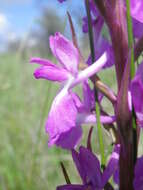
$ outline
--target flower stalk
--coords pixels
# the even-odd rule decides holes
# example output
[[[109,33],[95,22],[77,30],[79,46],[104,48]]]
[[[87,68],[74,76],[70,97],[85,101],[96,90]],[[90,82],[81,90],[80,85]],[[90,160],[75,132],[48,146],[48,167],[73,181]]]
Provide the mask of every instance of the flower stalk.
[[[98,100],[98,92],[96,87],[94,84],[94,91],[95,103],[95,107],[97,122],[97,128],[99,140],[99,144],[101,156],[101,164],[102,168],[104,168],[106,164],[106,161],[104,148],[103,137],[101,124],[100,119],[100,108]],[[95,56],[94,43],[92,27],[91,21],[91,17],[89,5],[89,0],[85,0],[86,9],[88,21],[88,27],[89,33],[88,31],[89,36],[90,48],[91,52],[92,64],[95,60]]]
[[[134,45],[134,41],[132,27],[132,22],[130,12],[130,0],[126,0],[127,14],[126,12],[127,18],[127,22],[128,36],[128,45],[131,52],[130,54],[131,58],[130,57],[131,63],[131,78],[132,80],[135,74],[135,70],[134,57],[134,47],[133,49]]]

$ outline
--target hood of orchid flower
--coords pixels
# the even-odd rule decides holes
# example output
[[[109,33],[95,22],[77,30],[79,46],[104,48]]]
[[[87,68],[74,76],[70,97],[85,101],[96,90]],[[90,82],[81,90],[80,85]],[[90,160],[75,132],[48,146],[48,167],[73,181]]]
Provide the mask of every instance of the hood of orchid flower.
[[[76,75],[78,71],[79,58],[79,54],[77,49],[73,44],[73,43],[66,38],[61,34],[58,32],[56,32],[54,36],[50,36],[50,40],[49,38],[50,43],[50,47],[54,56],[56,57],[58,61],[62,66],[64,68],[68,71],[74,75]]]

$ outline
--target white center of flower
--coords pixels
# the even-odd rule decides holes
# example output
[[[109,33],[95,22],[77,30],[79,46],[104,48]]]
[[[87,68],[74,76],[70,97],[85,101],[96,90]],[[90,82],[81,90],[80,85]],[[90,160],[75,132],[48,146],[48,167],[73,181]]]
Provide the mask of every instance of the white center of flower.
[[[68,91],[71,85],[75,79],[72,75],[70,75],[68,80],[66,82],[63,88],[62,88],[60,92],[57,96],[55,100],[55,103],[56,105],[59,104],[63,97],[68,94]]]

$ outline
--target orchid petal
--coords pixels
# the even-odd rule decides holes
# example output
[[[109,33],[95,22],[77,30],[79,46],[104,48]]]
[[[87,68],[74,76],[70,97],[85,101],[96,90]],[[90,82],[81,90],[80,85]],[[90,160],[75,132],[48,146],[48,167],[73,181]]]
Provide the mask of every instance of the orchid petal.
[[[50,46],[53,53],[58,60],[60,64],[62,64],[65,69],[66,69],[73,74],[77,74],[79,60],[79,56],[78,51],[75,46],[74,46],[72,42],[71,42],[62,35],[61,34],[57,32],[55,35],[50,37]]]
[[[132,100],[131,91],[129,89],[128,94],[128,106],[130,111],[132,111]]]
[[[86,173],[87,178],[92,185],[97,188],[101,187],[102,181],[101,182],[101,177],[100,164],[98,158],[91,152],[86,148],[82,147],[80,147],[80,151],[79,155],[81,163],[83,168]]]
[[[91,91],[90,87],[86,81],[85,81],[82,86],[83,88],[83,97],[84,105],[87,111],[90,111],[93,106],[95,106],[94,94],[92,90]]]
[[[72,153],[72,157],[77,169],[84,184],[86,183],[86,172],[85,172],[83,167],[82,166],[81,160],[80,159],[78,151],[77,153],[73,148]]]
[[[102,55],[105,50],[107,54],[107,61],[105,65],[104,64],[103,69],[109,68],[114,65],[114,58],[113,49],[112,47],[106,39],[100,37],[100,38],[97,42],[97,40],[95,41],[97,48],[95,48],[95,56],[97,61],[98,59],[101,55]],[[91,55],[90,55],[87,61],[88,65],[91,65],[92,63],[91,59]]]
[[[50,61],[49,60],[36,57],[30,60],[30,63],[34,63],[42,65],[41,67],[36,69],[34,73],[35,78],[37,79],[42,78],[47,80],[56,81],[60,82],[63,81],[67,80],[69,76],[69,72],[68,74],[67,70],[61,68],[56,65]]]
[[[119,167],[118,167],[113,176],[113,179],[115,183],[119,185]]]
[[[135,171],[134,186],[135,190],[142,190],[143,188],[143,156],[139,158],[138,158],[136,163],[135,170]]]
[[[96,115],[87,113],[79,113],[78,112],[76,121],[77,125],[86,124],[95,124],[97,120],[96,119]],[[100,120],[102,124],[110,124],[116,121],[116,117],[114,116],[100,116]]]
[[[137,117],[137,118],[139,121],[139,126],[142,127],[143,127],[143,63],[139,65],[136,75],[134,78],[131,83],[131,93],[134,107]]]
[[[75,104],[78,110],[79,109],[82,107],[83,107],[83,103],[81,102],[80,98],[77,94],[73,93],[71,95]]]
[[[86,33],[88,32],[88,18],[87,17],[83,17],[82,20],[83,21],[82,30],[85,34]]]
[[[55,189],[58,190],[84,190],[88,189],[88,186],[86,185],[82,185],[75,184],[71,185],[67,185],[59,186]]]
[[[93,0],[89,0],[90,9],[93,14],[95,17],[99,17],[100,16],[101,18],[100,13],[98,9]],[[102,19],[103,19],[103,18],[102,17]]]
[[[81,137],[82,131],[80,127],[81,126],[76,126],[75,119],[76,121],[77,109],[71,94],[68,93],[67,89],[63,89],[56,97],[53,102],[46,124],[46,131],[49,135],[49,144],[50,146],[54,144],[63,148],[69,149],[74,148],[79,141]]]
[[[135,19],[132,19],[133,25],[133,30],[134,36],[135,38],[139,38],[142,37],[143,33],[143,23],[142,23]]]
[[[101,32],[104,24],[104,21],[102,17],[99,16],[95,19],[97,20],[93,23],[93,27],[94,31],[93,29],[94,33],[94,39],[95,49],[99,48],[97,46],[98,40],[99,42]]]
[[[115,147],[108,163],[106,168],[103,173],[102,178],[102,183],[103,187],[104,187],[110,178],[115,172],[118,168],[119,160],[120,145],[118,144],[119,145],[115,145]]]
[[[69,76],[69,74],[65,69],[61,69],[50,66],[43,66],[41,67],[36,69],[34,73],[34,75],[36,79],[40,79],[42,78],[48,80],[61,82],[67,80]]]
[[[82,128],[79,126],[72,126],[71,129],[67,130],[69,131],[63,132],[61,133],[56,140],[55,144],[58,146],[59,146],[65,149],[71,149],[77,146],[77,143],[78,145],[81,139],[82,133]],[[51,141],[52,143],[50,144],[49,142],[49,145],[52,145],[53,142]]]
[[[55,36],[50,36],[49,38],[49,42],[50,48],[52,52],[52,53],[56,58],[56,54],[55,41]]]
[[[137,20],[143,23],[143,1],[141,0],[131,0],[130,4],[131,2],[130,6],[131,4],[131,16]]]
[[[112,47],[107,40],[103,38],[101,42],[99,52],[95,53],[97,54],[97,57],[101,56],[104,51],[106,50],[107,54],[107,61],[105,65],[103,66],[104,70],[106,68],[108,68],[114,65],[114,59],[113,48]]]
[[[49,60],[37,57],[33,57],[30,61],[30,63],[34,64],[32,63],[34,63],[45,66],[49,66],[57,68],[59,67],[53,63]]]

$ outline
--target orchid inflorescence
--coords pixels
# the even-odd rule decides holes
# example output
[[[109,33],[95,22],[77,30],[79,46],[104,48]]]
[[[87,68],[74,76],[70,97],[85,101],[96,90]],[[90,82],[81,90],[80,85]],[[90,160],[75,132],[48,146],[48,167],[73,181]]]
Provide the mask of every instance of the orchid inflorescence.
[[[140,134],[143,127],[143,63],[138,59],[142,52],[143,48],[143,0],[85,0],[85,4],[87,15],[83,19],[83,32],[89,34],[89,38],[91,53],[85,61],[78,46],[74,29],[71,17],[68,12],[72,35],[72,42],[57,31],[54,36],[50,36],[49,42],[52,53],[57,60],[58,65],[49,60],[40,58],[32,58],[30,62],[41,65],[35,70],[34,75],[36,79],[44,79],[60,83],[60,90],[54,99],[45,126],[46,132],[49,136],[48,145],[50,146],[55,145],[61,148],[71,150],[73,160],[80,176],[82,180],[82,184],[69,184],[58,186],[56,190],[102,190],[115,189],[114,184],[117,184],[120,190],[143,190],[143,156],[138,157],[138,147]],[[97,124],[101,157],[101,162],[92,150],[90,140],[92,129],[89,133],[87,147],[80,146],[79,152],[75,149],[80,143],[82,135],[82,125],[84,124],[92,126]],[[113,90],[103,83],[97,75],[99,71],[115,66],[117,82],[117,94]],[[113,144],[113,150],[106,165],[102,132],[102,126],[108,129],[112,129],[115,140]],[[105,96],[112,104],[114,111],[114,115],[109,115],[104,109],[102,105],[102,100]],[[109,32],[110,39],[105,39],[102,34],[102,30],[106,24]],[[82,98],[73,90],[76,85],[82,85]],[[93,88],[91,88],[90,82],[93,82]],[[60,3],[67,1],[65,0],[59,0]],[[112,176],[114,183],[109,180]]]

